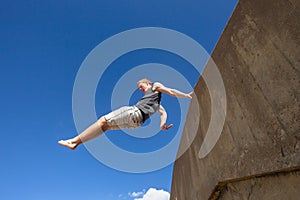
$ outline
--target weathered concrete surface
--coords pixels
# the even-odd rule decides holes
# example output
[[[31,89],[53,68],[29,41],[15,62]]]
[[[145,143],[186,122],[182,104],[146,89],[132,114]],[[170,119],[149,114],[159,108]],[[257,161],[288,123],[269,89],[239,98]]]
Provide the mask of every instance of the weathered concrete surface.
[[[171,194],[171,200],[194,200],[209,199],[219,183],[225,183],[229,180],[268,173],[273,171],[290,170],[300,168],[300,76],[300,0],[240,0],[213,53],[212,58],[218,66],[224,82],[227,98],[227,113],[221,137],[211,152],[204,159],[199,159],[198,154],[210,122],[211,112],[211,102],[208,90],[202,76],[194,89],[199,101],[199,112],[195,112],[195,97],[191,103],[179,150],[181,150],[191,138],[193,127],[199,124],[199,128],[191,146],[175,163],[174,167]],[[270,183],[264,182],[266,188],[271,188],[269,184],[277,183],[271,181]],[[299,175],[293,177],[300,182]],[[194,120],[200,117],[200,122]]]
[[[246,199],[257,200],[261,199],[266,200],[291,200],[300,198],[299,194],[300,188],[299,180],[300,176],[300,170],[295,172],[285,173],[280,173],[273,175],[261,177],[256,177],[246,180],[229,183],[224,188],[219,198],[221,200],[240,200]]]

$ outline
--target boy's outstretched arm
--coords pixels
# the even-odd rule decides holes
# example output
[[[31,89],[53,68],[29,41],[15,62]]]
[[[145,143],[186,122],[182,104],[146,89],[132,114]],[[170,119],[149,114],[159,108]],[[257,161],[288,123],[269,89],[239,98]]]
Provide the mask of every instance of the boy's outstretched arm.
[[[153,86],[153,90],[168,94],[175,97],[184,98],[190,98],[191,100],[193,92],[188,93],[184,93],[175,89],[166,87],[160,83],[156,82]]]
[[[167,130],[173,126],[173,124],[166,125],[167,116],[167,112],[166,111],[163,107],[161,104],[158,110],[158,111],[160,115],[160,119],[161,123],[160,124],[160,128],[163,130]]]

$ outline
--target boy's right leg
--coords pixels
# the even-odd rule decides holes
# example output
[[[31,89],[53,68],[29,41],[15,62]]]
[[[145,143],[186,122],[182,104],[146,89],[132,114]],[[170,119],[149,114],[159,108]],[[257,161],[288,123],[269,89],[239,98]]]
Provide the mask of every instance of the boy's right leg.
[[[93,139],[99,136],[107,130],[108,130],[108,128],[106,120],[104,117],[102,117],[90,126],[80,134],[77,136],[71,139],[67,140],[60,140],[58,143],[63,146],[65,146],[73,150],[78,146],[78,145]]]

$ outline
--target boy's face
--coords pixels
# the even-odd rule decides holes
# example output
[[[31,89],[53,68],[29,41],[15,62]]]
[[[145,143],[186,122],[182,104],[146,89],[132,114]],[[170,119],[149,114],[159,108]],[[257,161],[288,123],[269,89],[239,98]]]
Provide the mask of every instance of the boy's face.
[[[140,88],[138,89],[144,93],[146,93],[151,86],[149,86],[151,85],[143,82],[139,82],[141,83],[138,83],[137,87]]]

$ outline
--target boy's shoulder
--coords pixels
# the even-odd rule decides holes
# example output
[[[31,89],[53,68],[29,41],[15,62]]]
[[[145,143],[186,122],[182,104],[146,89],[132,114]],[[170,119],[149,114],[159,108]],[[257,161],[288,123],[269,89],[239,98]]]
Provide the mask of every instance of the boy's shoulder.
[[[152,87],[152,91],[155,91],[160,92],[158,91],[159,89],[164,87],[163,84],[162,84],[159,82],[154,82]]]

